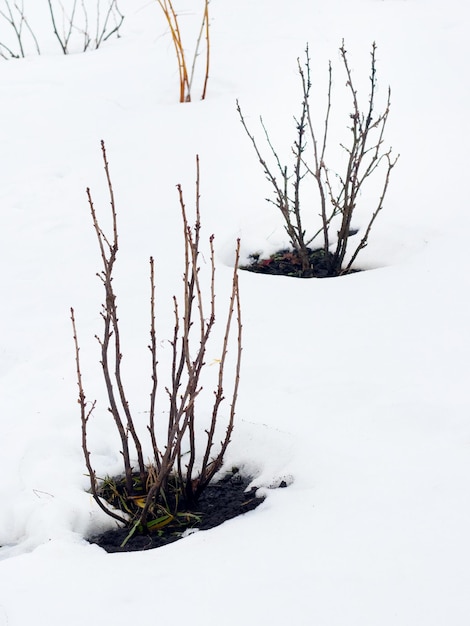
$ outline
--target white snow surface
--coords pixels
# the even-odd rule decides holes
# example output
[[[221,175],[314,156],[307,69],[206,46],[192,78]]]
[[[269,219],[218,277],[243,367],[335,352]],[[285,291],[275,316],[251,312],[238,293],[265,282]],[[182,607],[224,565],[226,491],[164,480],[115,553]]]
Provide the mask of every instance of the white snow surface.
[[[470,270],[468,258],[469,207],[467,190],[469,130],[468,3],[461,0],[237,0],[211,0],[211,68],[206,101],[199,101],[200,75],[195,78],[193,103],[179,105],[176,61],[169,31],[156,1],[120,0],[125,19],[120,39],[111,39],[97,51],[63,56],[50,39],[42,55],[0,62],[0,294],[0,626],[22,626],[38,621],[49,626],[181,622],[199,625],[468,626],[470,618],[470,427],[469,368]],[[180,292],[182,271],[181,221],[175,184],[182,183],[189,211],[193,208],[196,153],[201,159],[201,201],[204,239],[215,232],[219,302],[227,298],[236,237],[241,237],[243,256],[255,251],[271,252],[287,242],[280,215],[264,199],[271,192],[238,118],[234,102],[238,98],[251,129],[258,134],[260,113],[283,157],[288,158],[301,96],[295,61],[309,44],[319,121],[324,103],[328,59],[334,64],[334,105],[345,103],[344,79],[338,49],[344,37],[360,93],[367,98],[370,44],[377,41],[379,99],[392,87],[392,107],[385,142],[402,155],[392,175],[387,201],[357,265],[370,270],[336,279],[306,280],[240,273],[244,336],[243,367],[234,436],[226,456],[226,467],[240,466],[268,496],[258,509],[209,531],[199,532],[166,547],[141,553],[107,554],[85,538],[112,525],[92,502],[82,455],[70,307],[77,313],[86,395],[99,401],[89,436],[98,476],[120,471],[119,447],[100,379],[99,348],[93,336],[101,330],[100,260],[84,190],[89,186],[102,216],[109,207],[99,142],[105,139],[118,209],[120,249],[116,278],[122,327],[125,376],[133,410],[145,431],[150,385],[148,342],[148,256],[156,256],[161,372],[168,363],[172,323],[171,296]],[[174,0],[191,53],[203,2]],[[38,2],[24,3],[44,42],[47,24]],[[345,120],[334,119],[332,143],[345,139]],[[286,489],[267,489],[283,479],[293,483]]]

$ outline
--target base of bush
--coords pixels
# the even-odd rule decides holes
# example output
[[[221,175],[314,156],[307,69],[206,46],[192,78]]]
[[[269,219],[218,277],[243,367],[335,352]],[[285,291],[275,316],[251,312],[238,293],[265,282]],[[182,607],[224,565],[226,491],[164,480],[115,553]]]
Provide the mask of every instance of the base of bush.
[[[325,249],[321,248],[316,250],[308,249],[310,267],[306,270],[302,268],[302,261],[297,251],[290,249],[283,249],[273,254],[268,258],[261,258],[260,254],[254,253],[249,256],[250,264],[239,267],[241,269],[257,273],[295,277],[302,278],[324,278],[338,275],[335,273],[331,273],[330,269],[332,265],[333,255],[331,252],[325,253]],[[350,269],[347,273],[353,273],[359,271]]]
[[[219,525],[228,520],[254,509],[262,503],[265,498],[257,496],[257,487],[245,492],[252,479],[248,477],[244,477],[235,469],[216,482],[210,483],[200,496],[196,505],[190,509],[184,505],[180,507],[170,515],[163,514],[159,517],[155,517],[156,524],[149,523],[149,533],[143,533],[138,530],[129,537],[131,526],[107,531],[101,535],[90,538],[89,541],[98,545],[108,552],[129,552],[146,550],[163,546],[178,540],[197,530],[206,530]]]

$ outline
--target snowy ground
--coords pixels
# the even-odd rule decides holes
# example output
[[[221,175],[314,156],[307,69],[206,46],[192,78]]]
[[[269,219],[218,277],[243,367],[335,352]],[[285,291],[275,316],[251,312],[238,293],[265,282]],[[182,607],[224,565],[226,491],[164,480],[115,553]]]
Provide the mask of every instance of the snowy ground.
[[[318,0],[211,2],[212,64],[207,100],[183,105],[177,103],[177,74],[172,43],[156,1],[122,0],[123,34],[96,52],[64,56],[44,34],[44,54],[0,63],[0,264],[0,470],[0,626],[23,626],[37,620],[49,626],[170,622],[176,619],[196,625],[468,626],[470,609],[470,573],[469,266],[467,254],[470,215],[465,185],[468,176],[469,98],[467,27],[470,11],[463,0]],[[280,216],[263,200],[270,191],[235,112],[236,97],[254,130],[260,113],[287,156],[301,92],[295,65],[308,40],[319,97],[324,98],[327,61],[333,59],[338,104],[344,96],[338,48],[344,37],[359,86],[366,85],[371,42],[377,41],[380,94],[392,85],[392,111],[386,139],[402,155],[392,178],[388,199],[359,265],[372,270],[328,281],[240,274],[244,324],[244,359],[236,429],[226,462],[246,468],[264,488],[283,477],[294,481],[288,489],[268,490],[266,502],[249,514],[156,551],[110,555],[82,538],[107,524],[89,497],[81,451],[69,307],[75,306],[81,339],[87,395],[101,401],[92,430],[94,459],[99,474],[119,470],[118,448],[100,385],[97,344],[92,335],[100,330],[99,258],[87,208],[85,188],[91,186],[97,206],[108,206],[98,141],[105,139],[117,198],[121,233],[121,254],[117,276],[130,392],[135,412],[145,420],[148,398],[147,262],[151,253],[157,258],[163,365],[168,359],[163,339],[171,334],[171,297],[180,287],[181,230],[175,185],[182,182],[190,207],[194,193],[195,153],[201,156],[204,233],[216,233],[220,301],[227,292],[235,239],[241,236],[244,255],[255,250],[269,252],[286,242]],[[199,25],[199,3],[174,0],[190,33]],[[35,0],[25,3],[44,31]],[[332,132],[338,142],[344,135],[341,123]]]

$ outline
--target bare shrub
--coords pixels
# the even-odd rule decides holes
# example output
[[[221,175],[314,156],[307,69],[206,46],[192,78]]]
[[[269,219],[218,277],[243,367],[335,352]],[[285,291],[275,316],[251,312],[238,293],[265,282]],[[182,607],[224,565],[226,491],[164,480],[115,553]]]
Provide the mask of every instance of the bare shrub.
[[[103,4],[100,0],[96,0],[96,7],[91,16],[85,0],[74,0],[69,11],[64,8],[63,3],[59,1],[59,11],[54,6],[53,0],[47,0],[54,34],[64,54],[68,54],[70,50],[70,44],[72,36],[77,36],[82,39],[81,50],[84,51],[97,49],[113,35],[119,36],[120,28],[125,16],[119,10],[117,0],[108,0]],[[58,28],[59,18],[61,26]]]
[[[84,52],[88,50],[98,49],[110,37],[119,35],[124,16],[120,11],[117,0],[70,0],[67,6],[60,0],[47,0],[47,5],[53,33],[63,53],[68,55],[72,50],[79,49]],[[14,35],[14,44],[8,44],[5,39],[0,42],[0,56],[6,59],[24,57],[26,53],[27,37],[32,41],[37,54],[41,54],[38,40],[25,13],[24,0],[18,1],[3,0],[3,7],[0,11],[0,16],[9,24]],[[81,44],[75,43],[81,40]]]
[[[179,79],[179,99],[180,103],[191,102],[193,81],[195,73],[196,65],[202,40],[204,35],[206,46],[204,80],[201,95],[201,100],[204,100],[206,96],[209,75],[210,59],[210,33],[209,10],[209,0],[204,0],[203,9],[203,14],[201,23],[190,68],[187,59],[179,24],[178,15],[174,8],[171,0],[157,0],[162,10],[169,27],[175,50],[178,65]]]
[[[122,350],[113,273],[118,251],[118,232],[115,202],[104,143],[102,141],[102,152],[109,193],[112,218],[112,232],[108,236],[101,228],[89,188],[87,193],[94,229],[96,233],[103,266],[99,275],[106,296],[101,313],[104,326],[102,335],[98,339],[101,352],[101,365],[111,414],[120,436],[125,488],[120,494],[120,508],[126,515],[109,508],[102,500],[103,491],[98,484],[96,474],[91,463],[87,434],[87,425],[96,403],[87,404],[83,386],[74,310],[71,309],[82,428],[82,447],[91,484],[91,491],[99,506],[113,517],[131,526],[129,538],[138,527],[144,531],[176,516],[179,504],[193,505],[220,468],[233,430],[240,373],[242,328],[238,282],[239,241],[237,245],[231,290],[222,342],[217,361],[218,374],[208,426],[205,431],[205,443],[200,447],[198,411],[206,355],[216,319],[214,236],[209,239],[210,276],[207,286],[201,279],[199,268],[200,245],[199,164],[197,159],[195,225],[190,227],[181,186],[178,191],[184,231],[184,269],[182,298],[173,297],[174,317],[174,332],[171,340],[172,358],[170,383],[165,389],[167,410],[166,435],[163,441],[156,434],[156,407],[159,401],[158,393],[154,259],[150,258],[150,375],[151,381],[148,432],[154,457],[148,462],[144,461],[141,442],[132,414],[121,372]],[[231,343],[234,350],[229,394],[230,402],[221,441],[216,444],[217,428],[222,422],[220,409],[225,397],[229,347]]]
[[[295,119],[297,135],[292,147],[293,165],[290,169],[282,163],[262,119],[260,119],[266,142],[274,164],[270,165],[263,155],[254,136],[249,130],[238,100],[237,109],[241,122],[252,144],[266,176],[274,189],[274,199],[267,199],[281,211],[290,243],[300,259],[303,277],[315,275],[315,268],[312,264],[312,246],[318,236],[322,236],[323,244],[314,248],[323,250],[322,261],[327,267],[326,276],[337,276],[350,270],[359,253],[367,244],[371,229],[378,214],[383,208],[391,172],[399,156],[392,157],[392,148],[384,149],[384,133],[390,110],[391,91],[389,87],[385,107],[381,113],[375,113],[377,92],[376,63],[376,44],[372,43],[369,98],[367,105],[361,109],[357,92],[354,86],[346,49],[343,41],[340,51],[342,63],[347,78],[346,85],[351,98],[351,111],[349,115],[350,140],[340,145],[347,155],[345,172],[339,173],[327,165],[332,103],[332,67],[330,61],[326,110],[321,131],[316,130],[313,123],[310,104],[311,80],[309,51],[307,45],[305,63],[298,62],[303,97],[299,117]],[[382,172],[382,184],[378,199],[360,240],[344,267],[344,263],[351,232],[351,222],[365,184],[380,167]],[[318,191],[320,227],[315,233],[307,234],[303,225],[304,207],[302,200],[302,186],[307,177],[313,177]],[[339,226],[334,237],[332,233],[332,224],[337,224],[339,219]]]
[[[0,15],[10,26],[14,34],[14,43],[7,45],[4,41],[0,42],[0,56],[6,59],[11,58],[19,58],[25,56],[24,39],[26,35],[33,41],[37,54],[40,54],[40,48],[36,37],[25,15],[23,1],[10,3],[9,0],[4,0],[3,6],[0,11]]]

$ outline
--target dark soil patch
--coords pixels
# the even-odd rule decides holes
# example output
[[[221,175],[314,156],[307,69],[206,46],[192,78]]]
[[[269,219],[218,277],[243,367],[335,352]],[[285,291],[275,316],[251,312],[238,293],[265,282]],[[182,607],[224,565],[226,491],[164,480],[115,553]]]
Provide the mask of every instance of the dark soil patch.
[[[302,278],[322,278],[336,276],[339,274],[331,270],[333,263],[334,256],[331,252],[327,252],[323,248],[315,250],[308,249],[309,255],[309,269],[302,269],[302,260],[296,250],[283,249],[273,254],[268,258],[263,259],[257,252],[249,256],[250,264],[241,267],[241,269],[257,273],[288,276]],[[348,273],[356,272],[360,270],[349,270]]]
[[[146,550],[159,547],[181,539],[184,533],[191,529],[207,530],[221,524],[225,521],[254,509],[263,502],[264,497],[257,497],[255,487],[248,492],[244,492],[252,478],[244,477],[237,473],[230,473],[217,482],[209,484],[200,496],[194,508],[179,511],[174,521],[157,530],[147,533],[136,532],[127,542],[124,547],[121,547],[129,533],[130,528],[120,528],[108,531],[98,536],[88,539],[92,543],[97,544],[108,552],[125,552]]]

